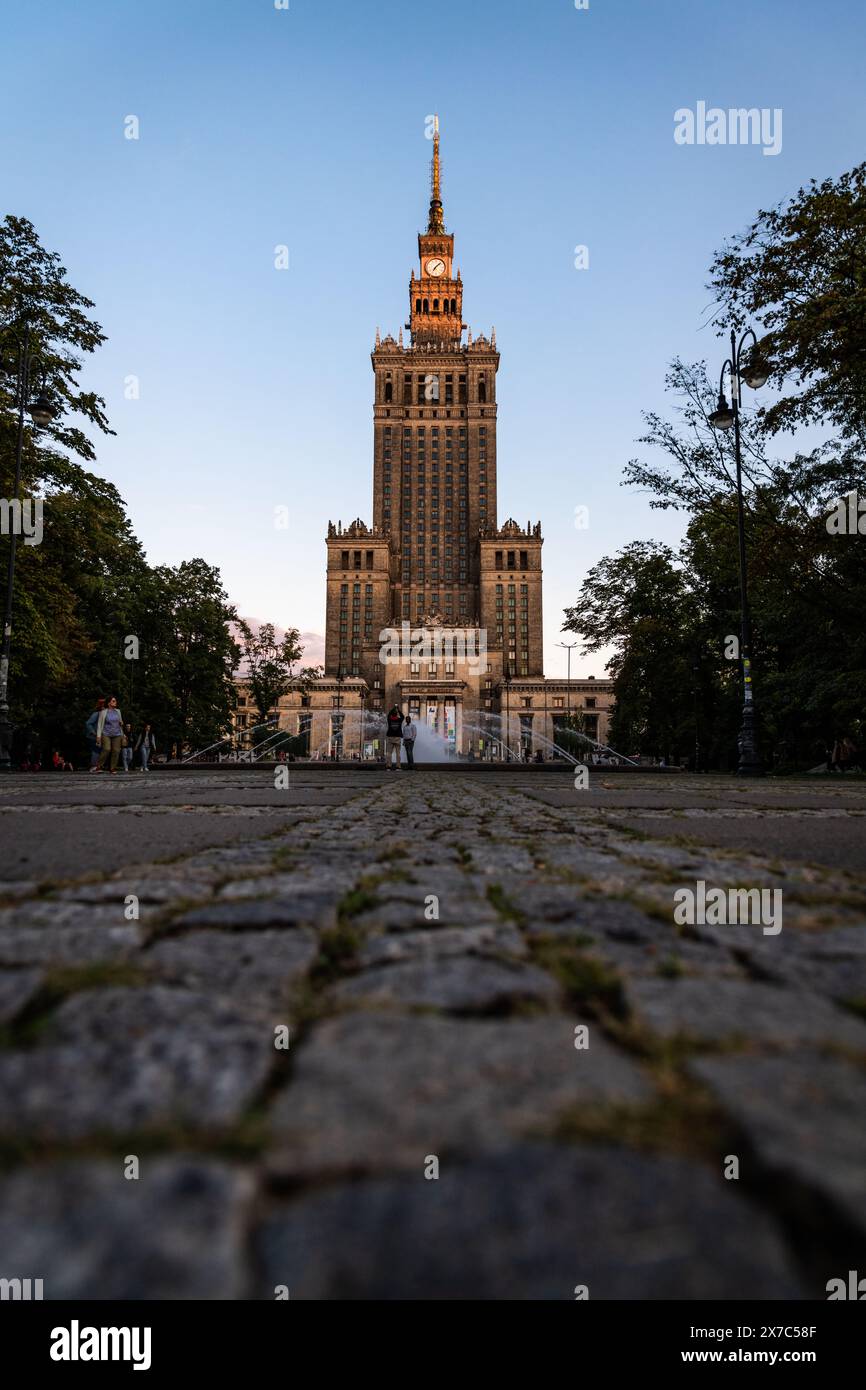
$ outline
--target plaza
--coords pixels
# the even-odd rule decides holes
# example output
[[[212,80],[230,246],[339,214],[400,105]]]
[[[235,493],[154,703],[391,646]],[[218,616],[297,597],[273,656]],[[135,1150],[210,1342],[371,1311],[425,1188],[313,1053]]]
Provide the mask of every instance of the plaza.
[[[10,775],[0,787],[0,842],[6,866],[0,915],[0,1148],[0,1244],[10,1273],[45,1274],[45,1298],[273,1299],[281,1287],[293,1298],[573,1298],[676,1299],[826,1298],[825,1286],[856,1266],[865,1231],[862,1195],[866,971],[866,789],[858,779],[735,782],[731,778],[595,773],[580,793],[566,767],[435,770],[392,779],[372,768],[292,766],[287,790],[258,768],[104,778]],[[784,931],[768,937],[754,924],[676,926],[675,893],[700,881],[725,890],[760,885],[784,893]],[[107,834],[116,856],[110,866],[93,861]],[[130,1155],[141,1164],[135,1183],[123,1175]]]

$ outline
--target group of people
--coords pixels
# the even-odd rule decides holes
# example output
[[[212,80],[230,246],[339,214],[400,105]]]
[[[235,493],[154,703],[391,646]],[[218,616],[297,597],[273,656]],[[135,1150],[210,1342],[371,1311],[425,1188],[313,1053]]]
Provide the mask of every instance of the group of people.
[[[134,732],[130,723],[124,721],[115,696],[100,700],[86,722],[85,731],[90,752],[90,773],[102,773],[108,762],[110,774],[117,774],[119,764],[126,773],[130,772],[134,757],[138,754],[139,772],[148,772],[150,759],[155,750],[155,740],[150,723],[145,723],[138,733]]]
[[[409,714],[405,715],[396,704],[388,711],[386,734],[387,743],[386,770],[400,771],[401,763],[401,747],[406,751],[407,770],[414,769],[414,744],[417,734],[417,727]]]

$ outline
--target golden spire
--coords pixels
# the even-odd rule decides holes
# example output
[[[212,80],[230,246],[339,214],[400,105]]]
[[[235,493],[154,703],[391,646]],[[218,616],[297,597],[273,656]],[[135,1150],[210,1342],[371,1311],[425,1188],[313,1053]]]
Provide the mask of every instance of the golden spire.
[[[441,197],[441,172],[439,142],[439,124],[438,115],[434,115],[434,146],[432,159],[431,180],[431,198],[427,233],[444,233],[445,229],[444,224]]]
[[[432,197],[434,201],[440,201],[440,171],[439,126],[438,115],[434,115],[434,145],[432,165]]]

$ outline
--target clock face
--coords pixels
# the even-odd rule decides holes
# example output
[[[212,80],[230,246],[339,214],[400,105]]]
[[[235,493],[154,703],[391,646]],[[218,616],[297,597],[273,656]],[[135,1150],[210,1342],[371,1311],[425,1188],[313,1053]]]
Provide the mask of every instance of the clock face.
[[[427,274],[433,277],[439,277],[444,274],[446,268],[444,260],[438,258],[432,258],[427,260],[425,267]]]

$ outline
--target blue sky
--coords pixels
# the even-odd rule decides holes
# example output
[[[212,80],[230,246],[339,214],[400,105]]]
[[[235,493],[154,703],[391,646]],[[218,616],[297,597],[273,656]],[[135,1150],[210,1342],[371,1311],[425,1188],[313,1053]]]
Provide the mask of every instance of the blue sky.
[[[499,379],[499,516],[543,521],[547,675],[566,671],[559,624],[589,565],[635,538],[678,539],[682,522],[620,486],[645,410],[662,408],[665,365],[676,354],[720,365],[725,353],[707,323],[707,266],[723,239],[812,177],[834,175],[862,160],[866,142],[862,79],[866,16],[861,0],[728,0],[595,0],[582,12],[569,0],[294,0],[282,11],[270,0],[47,0],[25,6],[3,0],[4,79],[0,92],[0,179],[4,211],[29,217],[95,307],[110,342],[88,363],[84,379],[104,394],[117,436],[100,442],[98,470],[117,484],[152,563],[174,563],[197,554],[220,566],[230,595],[243,614],[323,631],[325,539],[327,519],[371,518],[371,350],[377,325],[394,333],[407,317],[407,285],[428,198],[427,114],[441,115],[445,216],[464,278],[464,318],[477,333],[495,325],[502,358]],[[758,146],[678,146],[673,139],[675,110],[708,106],[783,109],[783,151],[768,158]],[[602,675],[598,657],[573,660],[572,673]],[[589,270],[573,268],[577,244],[589,247]],[[289,247],[289,270],[273,268],[277,245]],[[576,506],[589,506],[589,529],[574,529]],[[123,138],[128,115],[141,122],[138,141]],[[125,381],[139,378],[140,399],[125,399]],[[273,526],[278,506],[289,507],[288,529]]]

